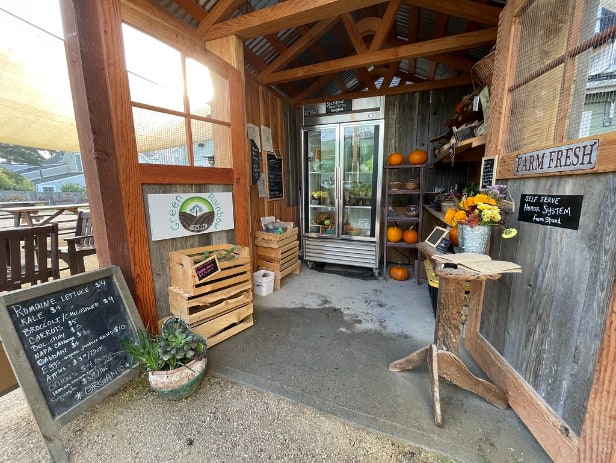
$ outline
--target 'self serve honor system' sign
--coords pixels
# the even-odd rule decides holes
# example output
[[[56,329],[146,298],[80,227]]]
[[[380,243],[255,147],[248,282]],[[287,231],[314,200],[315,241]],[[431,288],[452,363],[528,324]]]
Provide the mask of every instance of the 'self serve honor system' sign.
[[[522,194],[521,196],[518,220],[537,224],[577,230],[579,228],[579,224],[583,199],[583,195],[554,195]]]
[[[54,462],[67,461],[67,456],[59,436],[59,429],[87,409],[118,389],[137,374],[131,359],[123,350],[122,338],[136,339],[138,331],[143,325],[119,268],[114,266],[11,292],[0,296],[0,335],[11,364],[38,424]]]

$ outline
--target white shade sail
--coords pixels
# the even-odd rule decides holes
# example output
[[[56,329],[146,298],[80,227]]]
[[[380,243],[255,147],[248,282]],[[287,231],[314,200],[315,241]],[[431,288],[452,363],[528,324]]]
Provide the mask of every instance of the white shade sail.
[[[44,149],[78,152],[79,148],[63,40],[61,36],[61,27],[57,5],[47,0],[33,2],[20,0],[4,3],[0,9],[0,142]],[[31,12],[47,12],[44,17],[28,17]],[[42,8],[45,4],[52,8]]]

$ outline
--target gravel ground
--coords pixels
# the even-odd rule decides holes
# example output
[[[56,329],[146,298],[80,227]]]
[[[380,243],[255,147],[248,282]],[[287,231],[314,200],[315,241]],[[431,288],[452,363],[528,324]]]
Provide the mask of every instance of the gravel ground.
[[[158,462],[359,462],[454,463],[452,459],[395,441],[384,436],[349,424],[334,417],[272,395],[221,378],[208,373],[198,391],[187,399],[178,402],[164,401],[149,391],[145,377],[138,378],[61,429],[61,438],[69,453],[69,462]],[[0,462],[46,462],[51,461],[32,415],[20,389],[0,397],[0,436],[2,443]]]

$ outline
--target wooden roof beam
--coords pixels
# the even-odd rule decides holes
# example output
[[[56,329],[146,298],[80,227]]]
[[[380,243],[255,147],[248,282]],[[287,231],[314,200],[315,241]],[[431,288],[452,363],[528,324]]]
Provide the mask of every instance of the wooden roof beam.
[[[483,4],[468,0],[441,0],[437,1],[431,0],[404,0],[408,4],[414,6],[465,19],[489,26],[497,26],[501,8]]]
[[[379,27],[376,31],[370,46],[369,51],[374,51],[382,49],[385,42],[389,34],[399,9],[402,0],[391,0],[388,5],[384,15],[381,20]]]
[[[344,94],[344,97],[352,99],[357,98],[361,98],[373,96],[379,96],[396,95],[420,92],[438,89],[463,86],[471,84],[471,80],[470,76],[466,76],[455,78],[427,81],[394,87],[383,88],[375,90],[351,92]],[[320,103],[326,101],[335,101],[340,99],[340,95],[326,96],[318,98],[310,99],[295,103],[297,104],[309,104]]]
[[[207,15],[207,13],[196,1],[192,0],[175,0],[175,3],[187,13],[199,22],[204,19]]]
[[[285,66],[291,62],[312,44],[336,22],[338,21],[338,17],[334,17],[326,20],[321,21],[313,26],[310,30],[277,57],[260,75],[261,79],[268,76],[273,72]]]
[[[334,17],[361,8],[384,2],[384,0],[313,0],[309,1],[303,0],[287,0],[287,1],[246,14],[211,26],[199,26],[198,33],[205,42],[229,36],[236,35],[244,40],[261,36],[313,22]]]
[[[357,54],[360,54],[366,52],[367,48],[363,40],[360,32],[355,22],[352,17],[349,13],[346,13],[342,15],[341,14],[340,18],[352,43]]]
[[[406,45],[396,48],[382,50],[371,52],[307,66],[272,73],[267,79],[260,79],[260,83],[264,85],[292,80],[297,80],[351,69],[355,69],[372,65],[376,66],[398,60],[422,57],[488,44],[495,42],[497,29],[492,28],[479,31],[470,32]]]
[[[241,4],[244,3],[244,0],[219,0],[203,20],[201,20],[196,30],[197,34],[200,35],[206,30],[210,28],[215,24],[230,17],[233,12],[238,9]]]

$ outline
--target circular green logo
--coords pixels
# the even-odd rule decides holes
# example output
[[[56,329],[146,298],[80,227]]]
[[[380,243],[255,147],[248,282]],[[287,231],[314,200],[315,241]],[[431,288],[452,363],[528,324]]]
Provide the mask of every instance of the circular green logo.
[[[179,212],[180,222],[185,229],[191,232],[199,233],[208,229],[214,221],[215,217],[214,209],[211,203],[203,197],[194,196],[187,199],[180,205]]]

